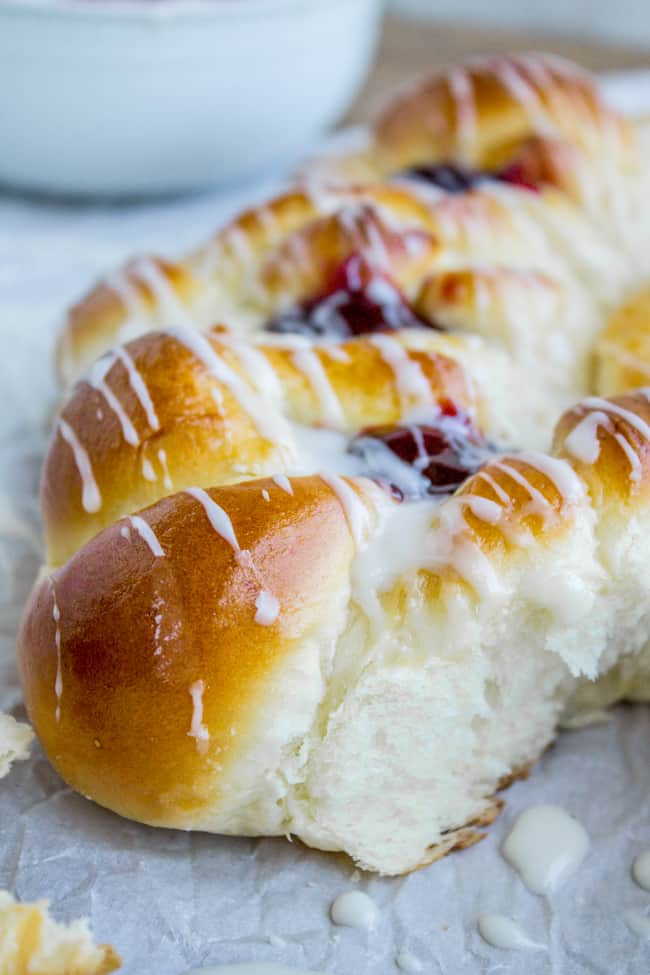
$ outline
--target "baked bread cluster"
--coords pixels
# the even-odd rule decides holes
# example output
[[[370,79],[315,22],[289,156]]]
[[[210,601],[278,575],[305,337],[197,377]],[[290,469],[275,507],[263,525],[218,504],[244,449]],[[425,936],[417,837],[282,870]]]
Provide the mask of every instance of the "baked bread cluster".
[[[604,105],[594,81],[573,65],[540,55],[481,60],[449,70],[402,94],[381,114],[358,154],[319,161],[284,195],[246,211],[183,261],[140,258],[108,277],[71,310],[58,342],[57,362],[65,393],[43,469],[42,502],[47,561],[26,610],[18,646],[28,712],[52,763],[73,788],[125,816],[156,825],[247,835],[293,835],[322,850],[344,850],[366,869],[399,875],[476,841],[502,805],[498,790],[529,767],[553,738],[565,710],[647,693],[650,670],[650,393],[649,389],[650,174],[645,132]]]

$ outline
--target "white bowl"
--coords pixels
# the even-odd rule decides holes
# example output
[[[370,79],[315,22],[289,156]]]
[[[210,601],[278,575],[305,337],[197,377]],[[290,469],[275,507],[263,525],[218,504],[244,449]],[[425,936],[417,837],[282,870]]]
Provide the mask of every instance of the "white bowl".
[[[347,108],[365,76],[375,48],[381,0],[127,0],[0,0],[0,182],[25,189],[79,195],[142,195],[192,189],[246,176],[277,163],[295,161]]]

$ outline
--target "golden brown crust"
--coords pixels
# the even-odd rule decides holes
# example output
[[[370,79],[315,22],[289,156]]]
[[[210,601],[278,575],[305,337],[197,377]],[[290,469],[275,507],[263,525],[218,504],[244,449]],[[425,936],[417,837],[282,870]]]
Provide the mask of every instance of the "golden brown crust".
[[[641,390],[629,394],[605,398],[589,397],[563,414],[556,428],[553,445],[554,453],[570,461],[586,484],[593,499],[599,505],[605,504],[623,514],[625,505],[635,503],[648,495],[650,474],[650,403],[647,391]]]
[[[157,290],[151,285],[151,278],[157,276],[169,290],[173,300],[177,300],[180,306],[189,305],[198,290],[198,283],[187,266],[155,257],[132,260],[119,272],[100,282],[69,310],[66,322],[59,336],[55,353],[55,361],[59,375],[67,378],[75,373],[76,348],[80,346],[85,348],[85,362],[91,362],[119,340],[121,326],[135,310],[142,326],[155,327],[159,304]]]
[[[111,408],[106,392],[82,380],[62,410],[61,419],[72,430],[86,454],[101,499],[96,511],[84,509],[83,481],[73,446],[63,437],[61,422],[56,426],[42,473],[41,503],[49,564],[60,565],[90,537],[122,516],[186,486],[230,483],[285,470],[291,455],[260,433],[254,418],[228,387],[215,379],[201,359],[171,333],[148,333],[125,347],[129,369],[122,358],[115,359],[102,380],[122,414]],[[406,409],[419,405],[399,395],[397,377],[369,336],[311,351],[340,407],[340,427],[352,433],[369,424],[395,423]],[[265,344],[255,346],[274,374],[284,399],[278,405],[264,401],[260,409],[270,417],[274,411],[307,426],[329,425],[331,420],[299,356],[300,350],[288,340],[288,347]],[[418,337],[418,348],[404,350],[408,361],[418,368],[433,402],[451,401],[473,412],[479,405],[476,391],[454,354],[454,344],[432,330]],[[251,384],[261,376],[248,374],[237,352],[242,348],[220,329],[206,333],[206,341],[227,367],[250,384],[250,395],[258,397]],[[124,418],[132,424],[131,441],[125,438]],[[143,388],[151,401],[148,412],[143,406]],[[133,369],[140,378],[134,387]],[[396,338],[407,342],[407,332]]]
[[[630,297],[611,316],[604,330],[596,341],[594,348],[595,388],[603,395],[610,395],[650,384],[650,288],[645,288]]]
[[[27,608],[18,643],[21,676],[30,718],[56,768],[74,787],[117,812],[151,824],[199,827],[228,801],[228,778],[246,765],[247,750],[260,742],[260,718],[265,700],[276,700],[280,688],[271,684],[313,633],[328,627],[332,592],[345,592],[355,551],[352,515],[335,487],[320,477],[293,478],[290,493],[271,479],[211,489],[207,495],[176,494],[139,513],[150,534],[116,523],[104,531],[37,587]],[[408,600],[416,589],[432,608],[454,588],[480,595],[470,567],[498,573],[515,551],[551,545],[581,516],[647,494],[650,481],[650,400],[639,392],[610,400],[589,399],[566,414],[557,426],[554,456],[524,453],[502,456],[488,463],[433,514],[439,552],[449,543],[463,545],[461,562],[453,554],[420,571],[412,584],[400,578],[388,598]],[[427,862],[481,838],[473,826],[484,824],[499,811],[500,800],[488,798],[479,819],[455,831],[433,849]],[[392,504],[361,478],[346,485],[369,516],[371,533],[376,503]],[[277,600],[277,613],[260,620],[258,599],[264,591]],[[577,425],[593,415],[599,420],[591,436],[571,439]],[[577,457],[594,442],[598,450],[590,460]],[[200,689],[199,712],[193,692]]]
[[[593,80],[574,65],[548,56],[529,54],[476,59],[463,66],[446,69],[397,96],[381,113],[374,128],[374,153],[381,173],[394,172],[411,165],[458,159],[480,168],[493,169],[511,161],[521,147],[533,137],[556,133],[564,140],[593,153],[604,143],[622,157],[631,152],[632,136],[626,123],[605,105]]]
[[[221,776],[246,748],[248,729],[256,720],[256,703],[278,664],[291,655],[305,634],[319,624],[323,596],[346,570],[355,549],[338,496],[318,477],[294,479],[291,496],[270,480],[213,489],[207,493],[228,514],[245,559],[213,528],[202,504],[189,494],[176,494],[141,513],[165,553],[157,558],[135,530],[125,539],[118,523],[110,526],[37,587],[26,610],[19,643],[21,677],[27,708],[40,739],[59,773],[75,788],[123,815],[159,826],[185,823],[220,795]],[[191,735],[193,708],[190,688],[201,680],[205,688],[203,720],[210,734],[209,746],[204,753]],[[257,599],[262,587],[274,595],[281,608],[276,622],[264,626],[255,621]],[[57,625],[60,634],[62,694],[57,700]]]

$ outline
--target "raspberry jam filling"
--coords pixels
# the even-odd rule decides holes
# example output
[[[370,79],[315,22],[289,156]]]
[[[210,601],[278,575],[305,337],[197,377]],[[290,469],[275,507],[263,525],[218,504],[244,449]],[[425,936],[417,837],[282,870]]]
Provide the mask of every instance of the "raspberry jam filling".
[[[477,170],[459,163],[445,163],[415,166],[403,170],[400,175],[411,178],[428,182],[449,193],[461,193],[472,189],[487,181],[496,181],[506,183],[534,192],[539,192],[539,187],[530,177],[522,163],[515,162],[498,170],[492,171]]]
[[[437,326],[418,317],[402,293],[389,277],[373,268],[360,254],[353,254],[336,269],[329,287],[321,294],[298,305],[273,319],[267,326],[269,332],[300,334],[311,337],[323,337],[341,339],[368,333],[397,331],[406,328],[420,327],[437,328]]]
[[[475,426],[469,414],[451,403],[444,403],[438,415],[425,422],[404,423],[394,426],[368,427],[350,442],[347,450],[362,458],[372,475],[388,484],[395,495],[402,499],[413,499],[430,495],[452,494],[461,484],[495,453],[496,449]]]

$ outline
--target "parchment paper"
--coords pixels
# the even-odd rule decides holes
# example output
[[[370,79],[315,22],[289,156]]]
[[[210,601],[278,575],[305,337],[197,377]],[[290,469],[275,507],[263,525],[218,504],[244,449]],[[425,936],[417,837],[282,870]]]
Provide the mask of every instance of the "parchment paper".
[[[342,975],[393,975],[396,955],[405,947],[422,962],[422,972],[455,975],[504,972],[508,975],[633,975],[650,971],[650,946],[628,930],[622,916],[627,908],[650,910],[650,896],[635,886],[628,871],[634,855],[650,845],[650,709],[618,708],[610,724],[565,734],[539,764],[528,782],[518,783],[506,793],[507,809],[480,845],[405,878],[392,880],[357,875],[345,857],[320,854],[284,840],[241,840],[157,830],[127,822],[71,792],[53,771],[38,747],[0,783],[0,885],[23,899],[49,897],[59,920],[88,915],[98,940],[113,942],[123,956],[125,975],[180,975],[192,966],[260,959]],[[13,654],[19,614],[41,559],[36,494],[38,474],[57,392],[50,366],[54,331],[63,309],[101,273],[134,252],[182,253],[248,201],[266,196],[279,182],[172,202],[109,207],[70,205],[0,196],[0,492],[0,708],[23,718]],[[591,835],[593,847],[582,869],[550,900],[530,895],[497,851],[517,812],[539,802],[556,802],[578,817]],[[519,920],[533,939],[549,945],[546,954],[506,953],[486,946],[475,931],[478,913],[502,912]],[[333,897],[355,885],[367,891],[380,907],[380,922],[371,934],[332,926],[327,915]]]

